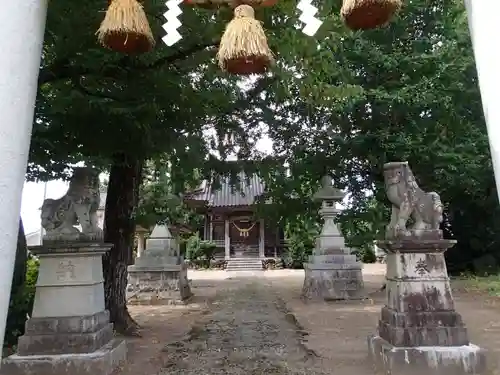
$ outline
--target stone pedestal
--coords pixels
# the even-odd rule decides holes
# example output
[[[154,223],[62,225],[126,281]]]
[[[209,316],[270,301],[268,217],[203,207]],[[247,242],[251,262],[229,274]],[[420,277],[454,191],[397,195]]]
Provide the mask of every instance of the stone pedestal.
[[[362,298],[363,281],[362,276],[362,264],[357,261],[355,255],[350,254],[350,249],[346,248],[344,239],[334,220],[339,212],[334,203],[341,200],[345,194],[331,186],[331,179],[323,178],[323,187],[315,194],[315,199],[323,201],[320,213],[324,220],[322,231],[316,242],[316,247],[313,255],[309,257],[308,263],[304,263],[305,277],[302,293],[302,297],[308,299],[335,300],[357,299]]]
[[[344,254],[332,254],[328,255],[314,255],[309,258],[309,263],[304,264],[305,276],[302,293],[303,297],[309,299],[336,300],[359,299],[363,298],[362,289],[363,291],[362,265],[356,259],[356,255]]]
[[[146,249],[140,258],[137,258],[135,264],[128,267],[129,283],[127,294],[128,304],[172,304],[183,303],[192,296],[192,294],[187,276],[187,266],[182,258],[179,254],[178,244],[172,237],[167,227],[163,226],[157,225],[152,232],[150,237],[146,242]]]
[[[369,354],[379,372],[390,375],[408,375],[425,373],[430,375],[461,374],[480,374],[485,372],[485,356],[482,350],[469,342],[467,330],[461,316],[455,309],[445,262],[444,252],[455,244],[455,241],[438,239],[403,239],[391,241],[382,241],[377,244],[387,252],[387,268],[386,281],[387,301],[381,313],[378,328],[378,335],[368,337]]]
[[[25,334],[19,338],[17,353],[4,359],[0,370],[1,374],[46,375],[66,374],[77,375],[86,375],[90,373],[109,374],[126,358],[126,345],[124,341],[114,338],[113,327],[109,320],[109,313],[105,311],[102,266],[102,256],[113,245],[90,243],[55,243],[30,249],[41,260],[32,316],[27,322]]]

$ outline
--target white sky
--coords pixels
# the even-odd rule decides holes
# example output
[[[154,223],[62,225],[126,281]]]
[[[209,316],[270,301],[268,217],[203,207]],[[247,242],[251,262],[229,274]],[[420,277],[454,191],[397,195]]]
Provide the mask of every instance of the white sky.
[[[44,187],[45,183],[26,182],[24,186],[22,198],[21,214],[26,234],[40,230],[41,225],[40,210],[39,210],[43,203],[44,197]],[[67,182],[60,180],[55,180],[47,182],[46,198],[56,199],[61,197],[66,193],[68,186]],[[270,153],[272,149],[272,141],[266,136],[258,141],[256,146],[259,151],[267,153]]]
[[[44,183],[25,182],[23,190],[21,211],[21,215],[23,220],[24,228],[26,234],[34,232],[40,229],[41,224],[40,215],[40,207],[42,206],[44,193]],[[47,193],[46,198],[50,198],[54,199],[59,198],[65,194],[67,189],[67,183],[63,181],[58,180],[47,182]]]
[[[41,230],[40,208],[43,204],[45,183],[41,182],[37,183],[33,182],[25,182],[23,190],[21,211],[21,215],[23,220],[24,228],[26,234],[27,234]],[[63,196],[66,192],[68,188],[68,184],[66,181],[58,180],[53,180],[46,183],[45,199],[49,198],[53,199],[57,199]],[[256,148],[261,152],[268,154],[272,153],[272,140],[266,135],[264,135],[256,144]],[[337,207],[341,209],[345,206],[338,204]],[[101,179],[105,176],[101,175]]]

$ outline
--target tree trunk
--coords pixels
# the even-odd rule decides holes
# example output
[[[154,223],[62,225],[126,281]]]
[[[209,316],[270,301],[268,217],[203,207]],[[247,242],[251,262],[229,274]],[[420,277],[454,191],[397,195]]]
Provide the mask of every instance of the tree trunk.
[[[19,224],[18,235],[16,252],[15,261],[15,265],[12,284],[11,292],[11,296],[22,286],[25,284],[26,278],[26,272],[28,256],[28,252],[26,239],[24,229],[22,218],[19,218]]]
[[[113,243],[113,247],[103,258],[103,268],[106,309],[110,311],[110,318],[118,332],[127,335],[137,335],[139,327],[129,314],[126,304],[126,292],[128,275],[127,266],[132,263],[133,240],[135,231],[135,209],[138,202],[139,192],[142,176],[142,160],[123,154],[115,155],[110,172],[105,210],[104,227],[104,239],[106,243]]]
[[[26,275],[28,252],[22,219],[20,218],[19,223],[18,236],[15,260],[15,265],[11,289],[9,309],[7,320],[7,327],[3,345],[15,345],[18,336],[24,334],[24,328],[27,318],[27,314],[31,314],[30,308],[19,299],[26,280]]]

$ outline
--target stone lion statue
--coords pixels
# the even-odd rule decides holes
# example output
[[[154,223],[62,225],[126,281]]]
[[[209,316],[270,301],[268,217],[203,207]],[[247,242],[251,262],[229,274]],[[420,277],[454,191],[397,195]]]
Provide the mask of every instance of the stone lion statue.
[[[43,203],[41,210],[41,214],[42,226],[46,232],[44,239],[55,239],[73,237],[79,237],[84,235],[90,239],[102,239],[102,231],[98,226],[97,212],[100,201],[98,172],[92,168],[84,167],[74,168],[67,193],[62,197],[58,199],[46,199]],[[78,224],[81,226],[81,231],[74,226]]]
[[[425,192],[419,187],[407,162],[393,162],[384,164],[384,177],[386,193],[389,200],[392,204],[392,212],[390,224],[387,227],[386,234],[386,238],[392,238],[412,236],[422,237],[425,233],[441,236],[440,225],[443,219],[443,206],[439,194],[435,192]],[[413,225],[407,229],[407,223],[411,216],[413,220]]]

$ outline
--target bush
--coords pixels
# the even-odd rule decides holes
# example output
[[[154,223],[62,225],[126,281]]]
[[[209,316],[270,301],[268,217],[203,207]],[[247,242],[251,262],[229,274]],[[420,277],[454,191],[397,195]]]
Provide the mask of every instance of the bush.
[[[356,255],[359,261],[360,261],[364,263],[374,263],[378,260],[377,259],[375,252],[373,248],[368,246],[364,246],[364,247],[353,250],[352,253]]]
[[[26,280],[25,284],[21,287],[12,295],[11,295],[4,341],[4,346],[9,348],[17,344],[17,338],[24,333],[25,323],[28,317],[32,312],[35,293],[35,286],[38,276],[39,262],[37,258],[30,257],[27,262]]]
[[[308,258],[312,253],[315,247],[316,236],[316,232],[311,230],[312,231],[290,231],[288,237],[288,247],[287,254],[284,260],[284,264],[286,268],[298,269],[302,269],[305,262],[307,262]]]
[[[216,250],[216,246],[215,243],[208,241],[200,241],[200,247],[199,251],[202,258],[206,260],[210,261],[214,259]]]
[[[199,251],[201,239],[197,234],[192,236],[186,241],[186,246],[185,255],[186,259],[191,261],[197,259],[197,256]]]
[[[214,242],[208,241],[202,241],[197,234],[192,236],[187,240],[186,247],[186,257],[193,265],[196,264],[200,268],[210,268],[212,262],[216,251],[216,246]]]
[[[283,268],[284,261],[281,259],[267,259],[262,261],[262,265],[264,270],[268,270],[281,269]]]

